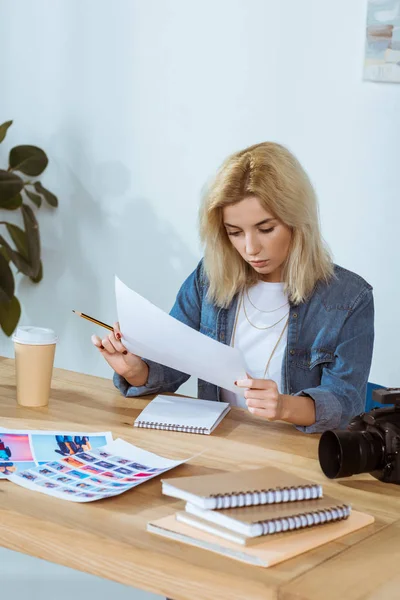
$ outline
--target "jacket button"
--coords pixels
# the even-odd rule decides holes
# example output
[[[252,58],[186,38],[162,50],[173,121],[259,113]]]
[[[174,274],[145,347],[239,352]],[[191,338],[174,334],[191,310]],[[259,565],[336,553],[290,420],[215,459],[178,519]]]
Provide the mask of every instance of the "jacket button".
[[[295,353],[295,352],[292,348],[290,351],[291,356],[292,355],[296,354]]]
[[[292,317],[293,315],[293,318],[297,318],[298,316],[298,314],[297,313],[293,313]]]
[[[225,338],[225,336],[224,332],[221,332],[220,337],[220,338],[222,342]]]

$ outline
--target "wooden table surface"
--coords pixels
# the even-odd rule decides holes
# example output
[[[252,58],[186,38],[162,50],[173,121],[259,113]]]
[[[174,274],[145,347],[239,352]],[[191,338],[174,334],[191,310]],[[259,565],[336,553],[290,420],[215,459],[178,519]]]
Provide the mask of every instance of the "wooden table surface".
[[[213,599],[348,600],[392,600],[400,597],[400,486],[384,484],[365,474],[339,481],[329,481],[322,475],[317,458],[318,436],[304,435],[287,424],[262,422],[245,411],[233,409],[211,436],[187,434],[133,428],[132,423],[151,397],[125,400],[115,389],[109,380],[58,369],[54,372],[51,400],[48,408],[28,409],[17,407],[15,397],[14,362],[0,357],[0,426],[24,429],[111,431],[114,436],[166,457],[179,459],[201,452],[195,459],[171,472],[170,476],[184,476],[268,465],[277,465],[308,479],[323,484],[326,492],[352,504],[354,508],[374,515],[376,522],[363,530],[268,569],[246,565],[231,559],[146,533],[147,522],[173,513],[184,505],[178,500],[162,496],[159,477],[115,498],[86,504],[70,503],[30,491],[6,481],[0,482],[0,546],[179,600]]]

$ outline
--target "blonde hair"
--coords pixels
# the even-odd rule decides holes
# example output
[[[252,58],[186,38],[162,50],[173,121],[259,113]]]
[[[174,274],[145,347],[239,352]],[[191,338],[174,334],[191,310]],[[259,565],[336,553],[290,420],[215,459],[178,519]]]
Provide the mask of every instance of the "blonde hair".
[[[259,276],[231,244],[223,224],[222,210],[224,206],[237,203],[249,196],[256,196],[264,208],[276,218],[292,229],[291,245],[282,270],[282,278],[291,303],[297,304],[306,300],[319,280],[328,282],[334,274],[334,267],[330,252],[321,235],[319,221],[318,203],[314,189],[305,171],[295,157],[283,146],[270,142],[265,142],[247,148],[228,157],[219,170],[203,196],[199,215],[200,235],[204,248],[204,269],[209,281],[208,298],[220,307],[227,307],[238,292],[257,283]]]

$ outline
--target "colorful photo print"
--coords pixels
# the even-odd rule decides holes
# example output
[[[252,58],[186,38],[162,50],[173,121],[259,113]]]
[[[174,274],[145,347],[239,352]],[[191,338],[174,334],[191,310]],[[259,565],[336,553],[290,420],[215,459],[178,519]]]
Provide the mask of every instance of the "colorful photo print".
[[[71,468],[67,467],[65,464],[61,463],[53,462],[49,462],[51,463],[46,463],[47,466],[54,470],[58,472],[66,473],[71,471]]]
[[[99,448],[107,444],[107,439],[106,435],[100,434],[86,435],[64,434],[38,434],[36,433],[31,435],[32,445],[34,451],[35,457],[37,461],[49,461],[58,459],[65,456],[71,456],[80,453],[88,453],[94,448]]]
[[[0,433],[0,476],[4,477],[17,471],[19,466],[15,463],[22,462],[29,462],[34,461],[28,435],[24,435]],[[29,466],[34,466],[34,462],[33,464]]]
[[[55,482],[49,481],[41,480],[34,483],[37,485],[43,487],[47,489],[55,489],[60,487],[60,485]]]
[[[71,467],[76,468],[80,468],[86,465],[85,464],[85,463],[76,459],[75,457],[69,456],[71,457],[66,457],[62,459],[61,458],[62,462],[67,464]]]
[[[104,480],[101,479],[96,477],[90,477],[90,479],[86,480],[89,482],[98,485],[104,485]]]
[[[88,453],[94,448],[99,449],[111,441],[112,437],[110,433],[76,434],[49,432],[5,431],[0,433],[0,479],[4,478],[17,472],[25,469],[28,462],[30,468],[53,461],[58,460],[62,457],[71,456],[77,453]],[[87,462],[96,462],[101,456],[91,457]],[[19,463],[25,463],[24,467]]]
[[[64,475],[62,476],[57,476],[54,480],[64,485],[69,484],[74,484],[75,482],[74,480]]]
[[[56,473],[50,469],[49,469],[46,467],[39,467],[37,470],[37,471],[41,476],[46,477],[52,477],[57,475],[57,473]]]
[[[102,477],[105,477],[109,479],[120,479],[120,476],[114,472],[106,471],[102,473]]]
[[[88,474],[80,472],[81,471],[71,470],[69,474],[72,477],[74,477],[81,480],[84,479],[88,478],[89,476]]]
[[[72,495],[76,495],[78,492],[78,490],[71,488],[62,488],[60,491],[65,494]]]
[[[77,458],[86,462],[94,462],[98,460],[98,457],[94,456],[90,454],[84,453],[80,453],[76,455],[76,459]]]
[[[39,461],[48,461],[58,459],[62,456],[70,456],[83,451],[90,449],[90,440],[88,436],[78,436],[58,434],[54,435],[44,434],[33,434],[31,437],[36,459]]]
[[[95,488],[95,486],[88,485],[87,483],[83,482],[78,482],[75,487],[80,489],[87,490],[91,490]]]
[[[16,472],[17,471],[17,467],[15,463],[3,461],[0,461],[0,479],[2,478],[6,478],[7,476],[12,474]]]
[[[128,488],[129,486],[129,484],[125,483],[114,482],[110,482],[110,486],[112,487],[119,488]]]
[[[21,471],[23,472],[18,472],[17,475],[18,476],[28,481],[32,481],[33,482],[39,479],[39,475],[33,472],[29,471]]]
[[[117,463],[122,465],[126,465],[130,463],[131,461],[131,459],[129,459],[121,457],[113,457],[113,461]]]
[[[117,472],[126,475],[130,475],[134,473],[134,471],[125,467],[120,467],[116,469],[115,468],[115,472]]]
[[[26,471],[33,468],[36,466],[34,462],[18,462],[14,463],[9,461],[0,461],[0,478],[4,478],[8,475],[14,474],[18,471]]]
[[[129,463],[129,465],[128,466],[139,471],[145,471],[151,468],[148,466],[133,462],[134,463]]]
[[[103,450],[95,450],[90,453],[101,457],[106,459],[111,457],[113,455]]]
[[[84,471],[92,474],[97,475],[102,473],[104,469],[99,468],[95,467],[92,465],[84,465],[86,466],[82,467],[82,471]]]
[[[115,468],[117,466],[112,463],[104,461],[98,461],[100,462],[96,462],[95,465],[97,467],[101,467],[104,471],[104,469],[108,469],[107,470]]]

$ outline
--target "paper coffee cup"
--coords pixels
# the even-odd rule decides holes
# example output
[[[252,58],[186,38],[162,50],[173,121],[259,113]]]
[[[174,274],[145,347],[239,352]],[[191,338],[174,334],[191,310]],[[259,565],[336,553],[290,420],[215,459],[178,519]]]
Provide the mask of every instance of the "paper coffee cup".
[[[53,367],[57,338],[54,331],[46,328],[26,326],[18,327],[13,337],[15,353],[16,378],[17,396],[17,403],[22,406],[31,407],[40,407],[48,405],[50,393]]]

